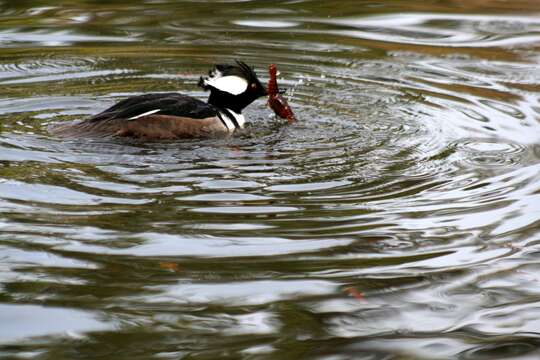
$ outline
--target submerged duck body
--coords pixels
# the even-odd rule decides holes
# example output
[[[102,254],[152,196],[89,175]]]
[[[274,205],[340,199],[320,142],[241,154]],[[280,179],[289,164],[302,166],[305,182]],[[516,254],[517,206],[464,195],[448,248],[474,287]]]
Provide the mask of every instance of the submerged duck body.
[[[244,126],[245,122],[242,110],[258,98],[267,94],[266,90],[260,82],[252,68],[239,61],[234,65],[217,65],[209,72],[209,76],[200,78],[199,84],[204,90],[211,91],[207,103],[193,97],[177,93],[156,93],[134,96],[123,100],[100,113],[80,122],[58,125],[51,129],[53,133],[64,136],[108,136],[137,138],[153,140],[221,136],[231,134]]]

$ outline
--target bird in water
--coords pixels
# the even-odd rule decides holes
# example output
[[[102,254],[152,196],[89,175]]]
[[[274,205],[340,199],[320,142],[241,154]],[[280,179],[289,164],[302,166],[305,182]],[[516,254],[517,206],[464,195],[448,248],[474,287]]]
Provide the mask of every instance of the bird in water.
[[[215,65],[206,77],[201,77],[198,85],[211,94],[205,102],[191,96],[178,93],[152,93],[130,97],[87,119],[78,122],[53,126],[52,132],[61,136],[106,136],[136,138],[148,140],[170,140],[175,139],[208,137],[228,135],[244,127],[245,119],[242,110],[258,98],[268,95],[266,88],[262,85],[253,69],[243,62],[237,60],[235,64]]]

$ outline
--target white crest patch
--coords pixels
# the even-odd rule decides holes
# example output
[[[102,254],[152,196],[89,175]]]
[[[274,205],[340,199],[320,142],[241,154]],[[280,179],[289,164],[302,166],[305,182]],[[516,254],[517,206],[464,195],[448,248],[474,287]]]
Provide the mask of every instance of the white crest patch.
[[[248,82],[244,78],[238,76],[232,75],[228,76],[208,78],[204,83],[217,89],[222,91],[227,92],[233,95],[238,95],[244,92],[248,87]]]

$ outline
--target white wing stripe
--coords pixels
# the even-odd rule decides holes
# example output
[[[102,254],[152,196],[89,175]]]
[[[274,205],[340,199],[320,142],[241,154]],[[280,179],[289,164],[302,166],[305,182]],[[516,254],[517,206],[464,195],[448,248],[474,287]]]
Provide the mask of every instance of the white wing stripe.
[[[142,117],[156,113],[160,111],[162,109],[155,109],[129,118],[127,119],[130,120],[134,120],[139,118]]]

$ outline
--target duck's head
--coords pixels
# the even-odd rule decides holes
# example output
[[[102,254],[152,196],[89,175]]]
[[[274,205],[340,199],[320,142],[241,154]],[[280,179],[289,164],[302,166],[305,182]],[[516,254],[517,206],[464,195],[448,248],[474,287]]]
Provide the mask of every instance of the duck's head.
[[[215,65],[213,69],[209,71],[209,76],[200,78],[199,85],[205,90],[209,90],[210,92],[208,103],[220,108],[230,109],[239,114],[246,107],[258,98],[267,95],[267,90],[258,79],[253,69],[243,62],[237,60],[235,65]]]

